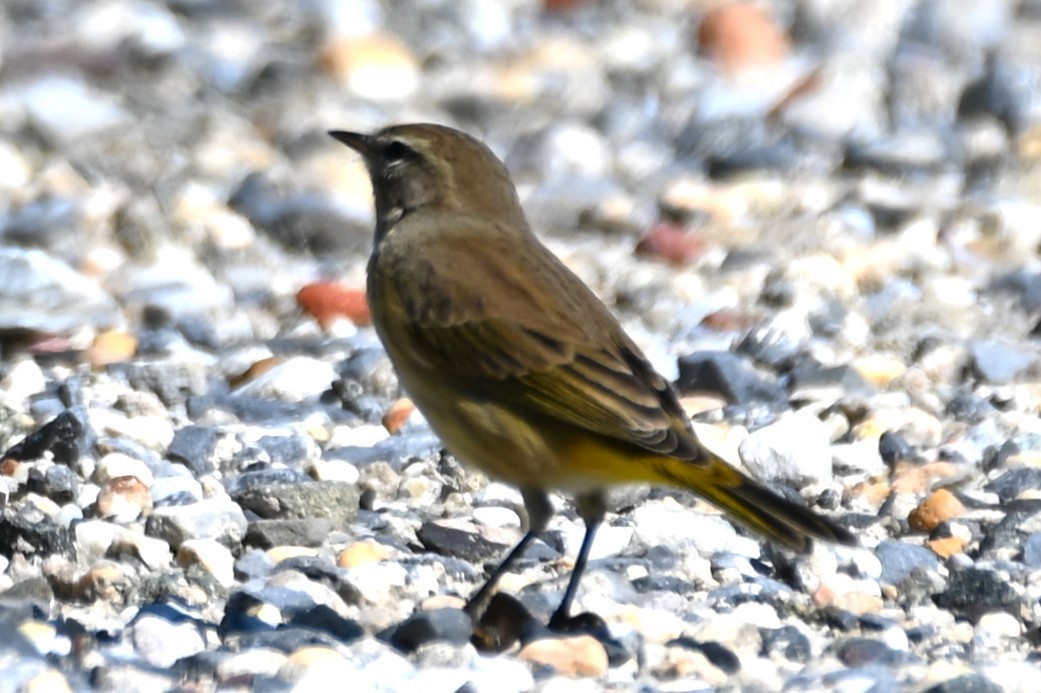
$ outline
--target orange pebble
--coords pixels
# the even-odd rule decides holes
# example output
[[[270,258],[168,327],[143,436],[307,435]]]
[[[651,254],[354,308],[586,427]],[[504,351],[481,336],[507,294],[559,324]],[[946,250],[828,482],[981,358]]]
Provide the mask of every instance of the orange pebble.
[[[755,3],[736,3],[715,8],[706,14],[698,29],[698,39],[701,52],[732,73],[745,68],[764,66],[777,62],[788,54],[790,46],[788,36],[768,12]]]
[[[964,514],[966,510],[962,503],[949,491],[945,489],[940,489],[926,497],[909,515],[908,520],[910,526],[917,531],[929,533],[936,529],[942,523],[950,519]]]
[[[415,410],[415,406],[411,400],[407,398],[400,398],[393,404],[384,416],[382,420],[383,425],[389,433],[393,434],[399,431],[404,425]]]
[[[316,282],[304,286],[298,291],[296,298],[298,305],[306,312],[315,318],[324,329],[339,318],[347,318],[357,325],[369,325],[371,318],[365,291],[333,282]]]

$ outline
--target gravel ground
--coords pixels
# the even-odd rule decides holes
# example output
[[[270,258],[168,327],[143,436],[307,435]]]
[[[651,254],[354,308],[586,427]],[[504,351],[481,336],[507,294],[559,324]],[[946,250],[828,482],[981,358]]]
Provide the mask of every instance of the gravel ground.
[[[1037,691],[1041,629],[1041,4],[1035,0],[793,0],[731,5],[697,0],[300,0],[6,0],[0,7],[0,452],[0,691],[298,690],[475,691]],[[561,595],[583,531],[568,498],[491,607],[503,653],[476,649],[459,607],[522,529],[520,494],[457,465],[404,396],[368,321],[362,288],[373,219],[368,179],[359,160],[323,133],[413,121],[441,121],[481,136],[508,162],[537,232],[606,300],[658,368],[676,381],[704,439],[756,475],[854,530],[863,548],[822,546],[796,557],[752,537],[691,496],[655,488],[619,492],[575,604],[608,624],[590,634],[555,638],[541,626]]]

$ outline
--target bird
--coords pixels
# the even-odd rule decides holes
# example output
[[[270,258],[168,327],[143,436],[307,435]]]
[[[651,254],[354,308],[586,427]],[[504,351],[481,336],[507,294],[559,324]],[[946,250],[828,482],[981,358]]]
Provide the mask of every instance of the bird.
[[[659,374],[597,295],[540,241],[529,225],[506,165],[478,138],[441,124],[396,124],[368,134],[334,129],[328,134],[362,156],[372,184],[375,212],[374,239],[367,267],[367,293],[374,327],[404,388],[449,452],[464,463],[519,489],[527,516],[526,532],[464,606],[476,623],[504,574],[545,529],[554,512],[549,492],[569,493],[586,528],[567,586],[548,627],[564,629],[597,531],[606,517],[608,494],[614,486],[644,483],[682,488],[700,496],[760,535],[799,552],[808,550],[811,538],[849,545],[857,543],[851,531],[759,483],[701,444],[670,382]]]

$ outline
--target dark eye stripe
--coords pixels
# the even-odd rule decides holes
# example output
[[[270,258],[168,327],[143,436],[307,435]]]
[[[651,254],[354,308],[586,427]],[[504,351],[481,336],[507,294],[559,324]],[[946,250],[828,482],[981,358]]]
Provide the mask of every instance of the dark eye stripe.
[[[413,150],[402,142],[396,140],[389,143],[383,150],[383,158],[388,163],[392,163],[404,160],[414,154]]]

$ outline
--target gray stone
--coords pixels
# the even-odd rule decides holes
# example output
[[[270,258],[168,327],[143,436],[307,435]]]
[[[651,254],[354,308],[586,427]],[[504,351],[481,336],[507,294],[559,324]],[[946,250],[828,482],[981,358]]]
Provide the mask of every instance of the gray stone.
[[[247,489],[235,494],[236,501],[244,508],[265,519],[326,518],[332,521],[334,527],[342,527],[355,519],[359,507],[360,491],[356,485],[339,482],[324,482],[307,481],[299,483],[275,484]]]
[[[875,548],[875,554],[882,566],[881,582],[892,585],[898,586],[916,571],[938,571],[939,563],[935,553],[924,547],[895,540],[884,540]]]
[[[146,531],[149,536],[160,538],[169,543],[175,549],[188,539],[214,539],[233,549],[241,543],[247,529],[248,524],[241,507],[229,499],[220,497],[203,500],[190,505],[161,507],[155,509],[146,524]]]
[[[38,250],[27,250],[0,246],[0,330],[24,330],[54,334],[62,334],[90,325],[100,329],[116,326],[122,317],[113,299],[92,280],[70,268],[67,264]]]

